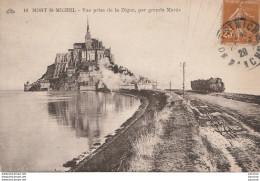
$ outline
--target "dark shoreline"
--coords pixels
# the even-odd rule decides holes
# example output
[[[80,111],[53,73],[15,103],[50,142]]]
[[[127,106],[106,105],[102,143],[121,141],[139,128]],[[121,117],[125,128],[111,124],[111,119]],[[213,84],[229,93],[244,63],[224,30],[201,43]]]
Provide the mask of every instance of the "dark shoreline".
[[[105,143],[103,144],[92,153],[85,158],[79,163],[71,168],[68,172],[106,172],[127,171],[129,165],[129,161],[133,155],[133,150],[132,145],[133,141],[137,139],[143,132],[149,130],[149,126],[145,125],[143,125],[143,120],[151,120],[151,124],[150,127],[153,127],[152,122],[153,117],[155,112],[161,110],[166,104],[166,97],[164,93],[157,91],[146,91],[126,90],[122,90],[117,93],[132,95],[139,98],[141,103],[138,109],[134,114],[134,115],[124,122],[119,129],[116,130],[116,134],[106,139]]]

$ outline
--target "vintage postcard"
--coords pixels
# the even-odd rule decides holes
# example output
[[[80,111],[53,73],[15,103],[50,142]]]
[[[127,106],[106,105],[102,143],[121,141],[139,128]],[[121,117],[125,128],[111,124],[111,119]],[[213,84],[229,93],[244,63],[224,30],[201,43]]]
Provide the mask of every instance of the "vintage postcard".
[[[259,32],[260,4],[259,0],[102,0],[44,0],[40,1],[24,0],[14,0],[10,1],[0,0],[0,159],[2,178],[8,178],[8,172],[260,172],[260,86],[258,78],[260,77],[260,36]],[[22,175],[16,175],[22,180]]]

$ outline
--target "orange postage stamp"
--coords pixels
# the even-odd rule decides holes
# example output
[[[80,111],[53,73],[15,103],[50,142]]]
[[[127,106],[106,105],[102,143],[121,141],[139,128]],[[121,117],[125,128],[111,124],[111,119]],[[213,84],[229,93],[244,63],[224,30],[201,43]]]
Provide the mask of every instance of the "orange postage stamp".
[[[258,44],[259,40],[259,3],[260,5],[259,0],[223,0],[223,15],[222,19],[223,23],[221,30],[221,43],[226,44],[232,43],[239,44],[247,44],[254,45]]]

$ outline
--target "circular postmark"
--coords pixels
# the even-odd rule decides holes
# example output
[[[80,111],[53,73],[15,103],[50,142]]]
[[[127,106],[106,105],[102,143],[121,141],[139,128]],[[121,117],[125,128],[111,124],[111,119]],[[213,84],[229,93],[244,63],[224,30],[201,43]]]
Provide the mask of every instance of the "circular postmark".
[[[228,65],[243,65],[247,68],[252,69],[260,65],[260,47],[259,43],[260,39],[259,28],[259,24],[255,23],[254,21],[248,20],[244,18],[240,18],[232,20],[225,22],[218,32],[217,36],[220,41],[220,46],[217,48],[221,58],[228,61]]]

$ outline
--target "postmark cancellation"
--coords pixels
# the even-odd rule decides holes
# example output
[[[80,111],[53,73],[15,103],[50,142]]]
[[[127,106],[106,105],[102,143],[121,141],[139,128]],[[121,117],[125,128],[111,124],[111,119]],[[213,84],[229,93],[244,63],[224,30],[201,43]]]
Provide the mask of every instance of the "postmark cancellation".
[[[221,27],[217,34],[220,41],[221,46],[218,50],[221,54],[221,58],[229,60],[228,65],[238,64],[242,64],[246,67],[252,69],[260,65],[260,48],[259,43],[260,39],[259,28],[259,0],[223,0],[222,23]]]

